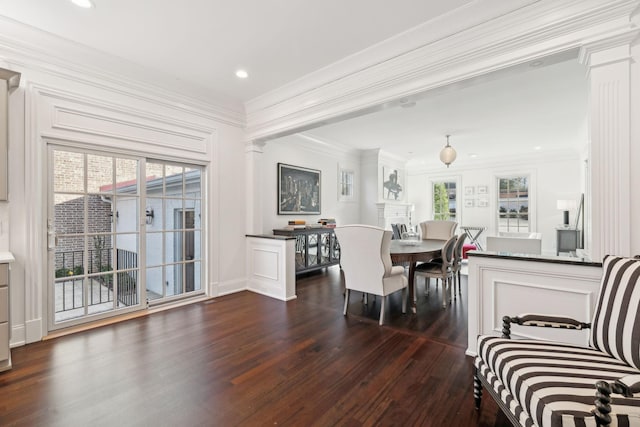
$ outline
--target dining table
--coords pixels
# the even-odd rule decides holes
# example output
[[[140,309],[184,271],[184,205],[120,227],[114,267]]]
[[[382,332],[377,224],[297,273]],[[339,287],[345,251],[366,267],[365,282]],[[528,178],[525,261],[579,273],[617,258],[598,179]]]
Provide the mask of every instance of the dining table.
[[[447,240],[429,239],[424,239],[416,241],[397,239],[391,240],[390,253],[392,262],[397,263],[408,263],[409,268],[408,275],[408,287],[409,293],[408,297],[411,305],[411,309],[414,314],[417,312],[414,295],[415,283],[414,285],[415,275],[415,269],[418,262],[427,262],[440,256],[441,251]]]

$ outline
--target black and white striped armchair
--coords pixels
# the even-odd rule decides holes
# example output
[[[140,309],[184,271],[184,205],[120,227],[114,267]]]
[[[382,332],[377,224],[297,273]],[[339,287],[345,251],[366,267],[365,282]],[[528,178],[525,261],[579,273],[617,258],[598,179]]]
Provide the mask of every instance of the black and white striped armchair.
[[[477,356],[475,360],[474,395],[476,408],[480,408],[483,385],[514,425],[547,427],[584,426],[640,426],[640,259],[606,256],[603,263],[603,275],[592,323],[588,324],[568,318],[531,315],[503,318],[503,337],[485,335],[478,337]],[[574,329],[591,328],[589,347],[539,340],[510,340],[511,324]]]

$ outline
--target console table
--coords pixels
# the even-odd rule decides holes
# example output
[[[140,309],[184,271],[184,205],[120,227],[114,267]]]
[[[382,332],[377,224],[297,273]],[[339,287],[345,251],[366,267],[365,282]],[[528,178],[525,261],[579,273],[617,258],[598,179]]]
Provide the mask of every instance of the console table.
[[[273,229],[274,235],[295,237],[295,268],[296,274],[307,272],[338,264],[340,259],[340,250],[333,228],[325,227],[318,227],[314,228],[294,229]]]

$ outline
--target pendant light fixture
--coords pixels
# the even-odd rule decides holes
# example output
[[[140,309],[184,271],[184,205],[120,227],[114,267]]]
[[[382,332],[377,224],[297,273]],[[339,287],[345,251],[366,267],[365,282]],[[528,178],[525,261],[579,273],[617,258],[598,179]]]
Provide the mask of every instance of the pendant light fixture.
[[[454,148],[450,146],[449,141],[449,136],[451,135],[446,135],[447,141],[446,146],[441,150],[440,155],[440,160],[448,167],[456,158],[456,152]]]

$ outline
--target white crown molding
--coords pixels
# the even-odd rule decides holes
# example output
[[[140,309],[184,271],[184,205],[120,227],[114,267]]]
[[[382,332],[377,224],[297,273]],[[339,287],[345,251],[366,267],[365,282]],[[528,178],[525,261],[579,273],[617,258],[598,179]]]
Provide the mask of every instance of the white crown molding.
[[[452,11],[425,22],[327,66],[306,75],[281,87],[266,93],[246,102],[247,111],[251,112],[263,110],[271,107],[285,100],[302,94],[313,88],[317,88],[342,78],[346,75],[361,71],[406,53],[420,48],[427,44],[454,34],[539,1],[540,0],[513,0],[506,2],[499,0],[476,0],[468,3]]]
[[[281,92],[274,92],[246,104],[248,139],[269,139],[275,135],[311,127],[319,122],[335,120],[358,111],[383,105],[399,98],[416,94],[543,57],[582,47],[586,43],[593,43],[599,39],[606,39],[610,35],[636,31],[630,15],[640,4],[640,0],[540,0],[518,9],[454,34],[441,33],[442,37],[430,36],[422,46],[402,54],[381,60],[368,67],[358,66],[347,61],[338,64],[322,70],[325,75],[338,74],[328,82],[316,73],[292,83],[298,90],[286,88]],[[372,48],[361,54],[375,56]],[[462,16],[470,11],[462,10]],[[370,63],[363,58],[362,63]]]
[[[288,144],[295,145],[296,148],[315,153],[332,157],[338,157],[359,158],[362,150],[354,149],[314,135],[306,132],[302,133],[297,133],[289,136],[282,141],[266,143],[281,144]]]
[[[7,18],[0,15],[2,30],[0,37],[0,61],[8,64],[9,68],[20,71],[27,69],[70,80],[131,97],[148,102],[234,126],[245,127],[245,115],[242,106],[234,103],[220,103],[212,101],[213,95],[203,99],[192,95],[199,92],[204,94],[204,90],[185,84],[176,84],[168,81],[167,76],[163,76],[124,60],[86,47],[80,44],[57,37],[51,34]],[[154,79],[155,83],[149,80]]]

